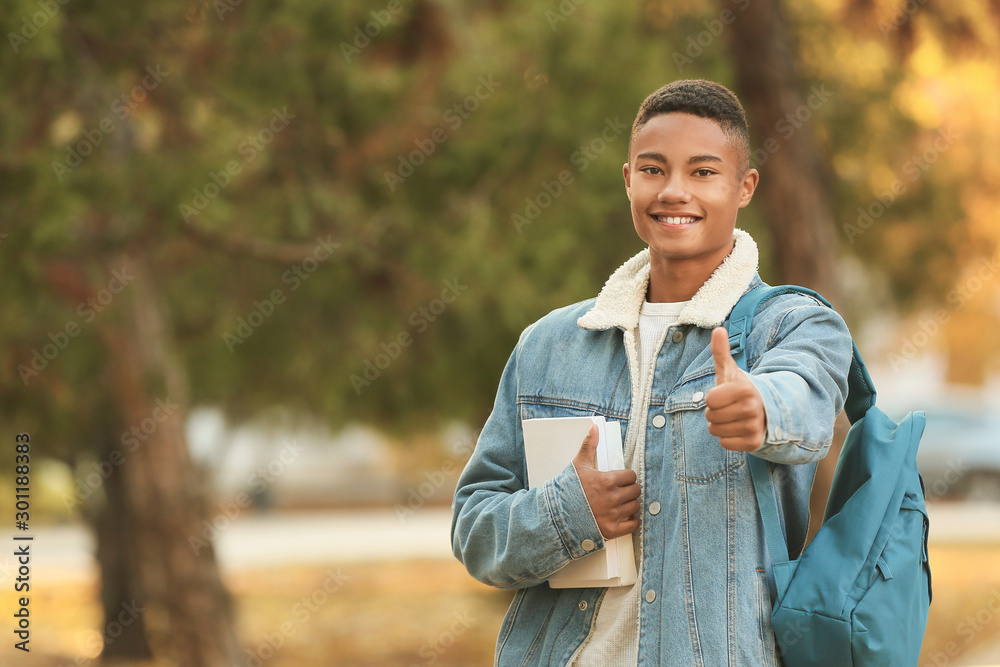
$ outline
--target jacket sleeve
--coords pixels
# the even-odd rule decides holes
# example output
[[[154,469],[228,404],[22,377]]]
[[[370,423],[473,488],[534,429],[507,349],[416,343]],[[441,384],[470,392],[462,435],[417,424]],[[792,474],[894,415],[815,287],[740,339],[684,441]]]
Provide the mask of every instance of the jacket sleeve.
[[[452,507],[451,537],[454,553],[475,579],[499,588],[520,588],[539,584],[568,563],[604,547],[604,542],[574,466],[570,462],[558,476],[535,488],[527,489],[523,438],[517,403],[518,385],[518,361],[529,327],[522,335],[504,369],[493,409],[480,434],[475,449],[458,482]]]
[[[776,463],[797,464],[812,462],[824,457],[832,441],[835,418],[843,407],[847,394],[847,378],[853,354],[852,337],[841,316],[835,311],[808,297],[798,297],[787,300],[794,305],[777,304],[778,313],[771,326],[756,334],[767,338],[759,343],[766,350],[751,367],[750,376],[764,400],[766,419],[766,436],[762,447],[752,454]]]

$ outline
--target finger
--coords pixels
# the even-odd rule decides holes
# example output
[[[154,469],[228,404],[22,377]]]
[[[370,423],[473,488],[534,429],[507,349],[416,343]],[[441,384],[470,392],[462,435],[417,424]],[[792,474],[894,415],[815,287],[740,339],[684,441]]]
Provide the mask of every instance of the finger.
[[[627,519],[637,514],[641,509],[641,505],[638,500],[632,500],[620,506],[621,514],[621,519]]]
[[[738,382],[728,382],[724,384],[719,384],[709,389],[705,396],[705,410],[720,410],[744,399],[747,397],[747,388]]]
[[[739,367],[733,358],[731,352],[728,331],[723,327],[717,327],[712,331],[711,350],[715,365],[716,385],[720,385],[735,379],[739,371]]]
[[[708,427],[709,433],[721,439],[730,438],[736,438],[750,435],[757,431],[757,427],[743,420],[724,424],[718,424],[710,423]]]
[[[639,518],[630,518],[625,520],[620,521],[615,528],[611,537],[612,538],[628,535],[635,532],[639,526]]]
[[[633,486],[618,488],[608,494],[609,500],[612,506],[619,507],[637,500],[642,495],[638,491],[637,485]]]
[[[638,489],[637,480],[637,476],[634,470],[628,469],[620,470],[607,471],[603,473],[615,486],[622,487],[627,487],[634,486]]]
[[[707,408],[705,412],[706,420],[711,424],[721,425],[734,422],[751,420],[760,415],[754,409],[753,404],[749,401],[745,401],[741,400],[730,404],[721,408]]]
[[[578,452],[573,462],[577,467],[583,466],[589,468],[597,468],[596,461],[596,452],[599,439],[598,428],[596,424],[592,424],[587,435],[584,439]]]
[[[638,484],[630,485],[619,487],[619,496],[620,502],[625,502],[641,497],[641,490]]]
[[[601,533],[605,540],[611,540],[628,535],[634,532],[638,529],[639,523],[638,519],[632,518],[624,519],[618,522],[614,522],[610,525],[601,528]]]

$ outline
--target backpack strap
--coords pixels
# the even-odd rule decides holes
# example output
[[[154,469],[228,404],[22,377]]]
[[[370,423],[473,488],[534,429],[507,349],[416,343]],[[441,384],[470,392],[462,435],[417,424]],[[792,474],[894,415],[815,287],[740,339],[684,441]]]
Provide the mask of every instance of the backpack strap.
[[[789,554],[777,507],[768,461],[751,453],[747,458],[764,530],[765,542],[765,563],[772,601],[776,601],[788,586],[788,569],[782,567],[778,573],[773,566],[788,561]],[[813,297],[828,307],[833,308],[829,302],[813,290],[793,285],[758,287],[744,294],[734,307],[727,323],[731,352],[740,368],[748,371],[747,344],[754,316],[760,304],[776,296],[787,293],[798,293]],[[863,417],[875,403],[876,391],[856,344],[854,344],[852,362],[848,377],[848,396],[845,402],[844,410],[852,424]],[[783,581],[775,582],[776,571]]]
[[[827,307],[834,308],[827,300],[814,291],[803,287],[791,285],[756,288],[744,294],[734,307],[730,315],[728,327],[731,352],[735,360],[740,367],[747,371],[747,339],[749,335],[753,318],[760,304],[778,295],[788,293],[798,293],[815,298]],[[844,411],[852,424],[864,416],[871,407],[875,405],[876,391],[866,366],[854,342],[852,363],[848,376],[848,395],[845,401]]]

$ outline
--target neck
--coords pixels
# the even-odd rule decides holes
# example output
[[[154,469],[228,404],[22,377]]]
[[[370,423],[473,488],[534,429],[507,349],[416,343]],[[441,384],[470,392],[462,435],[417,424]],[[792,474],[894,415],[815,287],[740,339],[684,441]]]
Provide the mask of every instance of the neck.
[[[735,243],[730,243],[720,251],[704,257],[679,259],[667,257],[650,250],[650,274],[647,295],[647,302],[681,302],[690,300],[732,251]]]

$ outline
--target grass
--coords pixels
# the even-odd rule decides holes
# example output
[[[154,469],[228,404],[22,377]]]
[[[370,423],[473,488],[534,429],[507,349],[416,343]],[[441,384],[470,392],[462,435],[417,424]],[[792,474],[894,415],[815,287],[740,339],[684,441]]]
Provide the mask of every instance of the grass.
[[[226,578],[235,601],[240,634],[245,650],[240,666],[301,667],[340,665],[347,667],[467,667],[491,664],[496,635],[512,593],[494,590],[473,580],[456,561],[416,561],[380,563],[348,563],[326,567],[297,567],[231,575]],[[1000,545],[951,545],[931,548],[935,592],[920,665],[950,665],[958,655],[1000,640],[1000,614],[992,612],[988,603],[1000,593]],[[96,654],[93,636],[101,621],[95,583],[61,583],[32,590],[32,652],[30,657],[10,652],[10,641],[0,645],[0,664],[39,667],[66,667],[87,664]],[[8,618],[17,598],[7,586],[0,594],[2,617]]]

